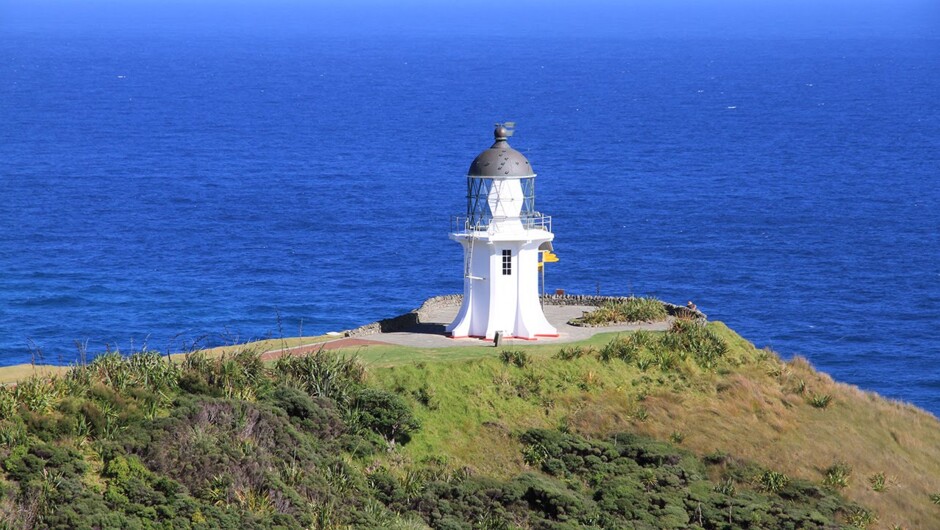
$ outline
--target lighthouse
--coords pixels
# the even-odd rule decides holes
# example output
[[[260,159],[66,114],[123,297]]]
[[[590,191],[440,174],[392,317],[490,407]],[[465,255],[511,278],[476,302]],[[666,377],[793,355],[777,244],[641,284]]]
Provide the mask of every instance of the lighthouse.
[[[499,332],[508,338],[558,337],[557,331],[545,318],[539,298],[539,252],[552,249],[551,217],[542,215],[535,208],[535,173],[528,160],[508,144],[509,128],[498,123],[494,132],[495,143],[474,158],[467,175],[467,215],[455,218],[449,238],[461,244],[463,252],[463,301],[456,318],[446,329],[453,338],[473,337],[491,339]]]

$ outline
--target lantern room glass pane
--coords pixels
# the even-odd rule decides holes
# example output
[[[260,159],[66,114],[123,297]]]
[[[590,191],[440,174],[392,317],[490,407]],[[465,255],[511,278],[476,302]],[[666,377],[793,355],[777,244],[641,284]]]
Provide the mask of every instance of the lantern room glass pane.
[[[533,216],[537,214],[535,207],[535,178],[533,177],[521,179],[520,183],[522,188],[523,198],[523,206],[521,212],[521,217],[525,218]]]
[[[488,200],[489,195],[492,184],[492,179],[478,178],[468,178],[467,210],[468,225],[475,228],[488,226],[492,218],[492,212]]]

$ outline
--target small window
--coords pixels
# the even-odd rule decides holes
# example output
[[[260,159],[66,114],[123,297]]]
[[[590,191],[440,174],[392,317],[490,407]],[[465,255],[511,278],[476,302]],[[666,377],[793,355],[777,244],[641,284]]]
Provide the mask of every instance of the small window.
[[[502,250],[502,275],[512,275],[512,254],[511,250]]]

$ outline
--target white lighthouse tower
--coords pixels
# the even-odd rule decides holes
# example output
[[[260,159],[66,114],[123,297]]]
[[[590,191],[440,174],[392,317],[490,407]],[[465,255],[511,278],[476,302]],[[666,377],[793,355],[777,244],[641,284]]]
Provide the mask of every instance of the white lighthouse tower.
[[[498,331],[508,338],[534,339],[540,336],[555,337],[558,331],[546,320],[541,307],[538,282],[538,259],[540,250],[552,250],[551,218],[536,211],[534,202],[535,174],[528,160],[508,144],[509,129],[498,123],[494,132],[495,143],[476,157],[470,167],[467,177],[467,209],[465,217],[458,217],[449,237],[462,245],[464,256],[464,293],[461,307],[455,319],[446,329],[455,338],[474,337],[492,339]]]

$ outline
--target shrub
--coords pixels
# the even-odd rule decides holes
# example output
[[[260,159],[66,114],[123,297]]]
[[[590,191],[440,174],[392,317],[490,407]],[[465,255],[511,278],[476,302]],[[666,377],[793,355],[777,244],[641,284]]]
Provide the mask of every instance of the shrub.
[[[561,360],[572,360],[581,358],[594,352],[593,347],[575,346],[571,346],[567,347],[563,347],[554,357]]]
[[[325,398],[313,398],[300,390],[289,387],[280,386],[272,394],[271,398],[274,405],[283,410],[300,425],[310,432],[314,432],[323,438],[330,439],[338,437],[346,429],[333,402]]]
[[[32,376],[24,380],[19,382],[13,390],[13,395],[16,402],[24,407],[28,410],[40,413],[45,413],[50,411],[62,398],[64,394],[64,387],[58,378],[44,378],[37,376]]]
[[[673,370],[679,364],[679,357],[675,352],[667,350],[661,349],[656,351],[653,358],[655,362],[660,368],[661,370],[665,372]]]
[[[887,488],[887,484],[885,475],[883,472],[879,472],[872,475],[867,479],[871,485],[873,491],[878,492],[884,492]]]
[[[349,401],[364,378],[364,368],[356,357],[347,357],[333,354],[322,349],[304,356],[287,356],[279,358],[273,368],[275,375],[280,381],[305,391],[312,396],[322,396],[333,400],[343,406]]]
[[[556,521],[584,521],[596,516],[596,506],[592,501],[581,496],[575,491],[565,488],[562,483],[546,479],[538,475],[527,473],[516,478],[511,486],[522,494],[518,497],[533,510],[540,512],[548,519]]]
[[[410,440],[410,435],[419,428],[419,423],[406,403],[400,396],[383,390],[367,388],[357,393],[352,402],[352,411],[351,415],[358,426],[372,431],[382,436],[389,442],[406,443]]]
[[[211,359],[203,352],[197,352],[187,355],[181,365],[179,377],[179,386],[186,392],[253,401],[260,393],[264,393],[266,385],[271,381],[265,376],[265,367],[258,351],[244,349],[231,353],[225,353],[217,359]]]
[[[405,500],[405,494],[398,480],[392,475],[384,467],[380,467],[367,475],[367,484],[375,493],[378,500],[388,505]]]
[[[810,405],[815,408],[824,409],[828,407],[832,400],[832,396],[828,394],[823,395],[817,394],[813,394],[809,400]]]
[[[639,349],[639,347],[632,339],[618,336],[603,347],[600,353],[600,358],[605,361],[613,359],[619,359],[629,363],[634,360]]]
[[[575,325],[603,325],[627,322],[651,322],[664,320],[669,315],[662,302],[652,297],[631,297],[625,299],[608,301],[596,309],[570,322]]]
[[[804,394],[806,389],[806,385],[805,381],[801,378],[799,379],[798,379],[795,385],[795,392],[798,394],[802,395]]]
[[[650,322],[664,320],[668,315],[664,305],[661,301],[651,297],[635,297],[631,296],[625,300],[617,303],[617,308],[622,314],[626,322]]]
[[[831,488],[840,489],[847,487],[849,478],[851,474],[851,469],[845,462],[839,462],[829,467],[825,471],[824,485]]]
[[[171,389],[177,386],[181,370],[181,366],[163,357],[157,352],[142,351],[125,358],[119,352],[111,352],[97,357],[88,365],[74,367],[66,374],[66,379],[74,383],[80,383],[86,386],[91,386],[96,382],[107,386],[119,392],[124,392],[130,389],[143,388],[153,391]]]
[[[14,388],[6,386],[0,386],[0,420],[7,419],[11,419],[15,417],[17,413],[17,401]]]
[[[518,397],[523,399],[536,398],[541,398],[543,391],[543,385],[545,378],[542,374],[529,371],[521,373],[521,376],[513,378],[511,381],[512,387]]]
[[[736,486],[735,482],[732,478],[728,478],[718,483],[715,487],[714,491],[730,497],[734,497],[736,493]]]
[[[930,499],[933,504],[940,506],[940,492],[936,493],[934,493],[929,496]]]
[[[877,521],[877,517],[872,511],[862,507],[855,507],[847,517],[847,522],[856,528],[864,530]]]
[[[701,322],[692,320],[676,319],[662,340],[662,346],[681,353],[691,355],[700,366],[706,369],[712,369],[727,353],[729,348],[726,341]]]
[[[777,493],[789,484],[789,477],[782,473],[770,470],[765,470],[759,477],[759,486],[765,491],[773,493]]]
[[[529,357],[526,352],[519,350],[503,350],[500,354],[500,359],[503,363],[515,365],[520,368],[524,368],[529,362]]]

